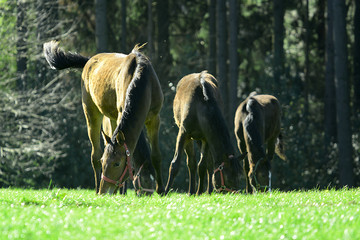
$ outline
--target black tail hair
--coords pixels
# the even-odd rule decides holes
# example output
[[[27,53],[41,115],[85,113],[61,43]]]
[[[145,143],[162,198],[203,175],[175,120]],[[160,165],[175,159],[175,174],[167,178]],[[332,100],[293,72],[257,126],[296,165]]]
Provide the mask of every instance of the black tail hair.
[[[205,101],[208,101],[209,99],[209,97],[206,90],[205,84],[206,80],[205,80],[207,72],[208,71],[202,71],[200,74],[200,82],[204,98]]]
[[[285,150],[283,136],[281,132],[280,133],[277,140],[275,151],[276,153],[282,160],[287,161],[287,158],[285,154]]]
[[[243,125],[244,125],[245,135],[246,133],[251,147],[252,154],[255,154],[259,159],[263,157],[265,157],[265,151],[263,147],[263,142],[259,128],[260,125],[263,120],[263,117],[259,111],[259,105],[260,105],[256,99],[250,96],[245,107],[247,113],[247,117],[245,119]]]
[[[60,48],[59,47],[59,42],[58,42],[54,40],[51,41],[43,44],[43,52],[46,59],[51,68],[55,69],[60,70],[68,68],[83,68],[89,59],[89,58],[76,53],[66,52]]]

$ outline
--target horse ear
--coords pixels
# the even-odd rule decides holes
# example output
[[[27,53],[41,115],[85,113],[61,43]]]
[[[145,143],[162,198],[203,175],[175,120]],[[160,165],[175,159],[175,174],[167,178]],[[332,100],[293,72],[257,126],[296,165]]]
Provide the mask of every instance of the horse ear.
[[[111,142],[111,138],[107,135],[106,134],[101,128],[101,132],[104,140],[106,144],[112,143]]]
[[[125,137],[122,131],[120,129],[117,133],[116,138],[117,143],[121,145],[123,145],[125,142]]]

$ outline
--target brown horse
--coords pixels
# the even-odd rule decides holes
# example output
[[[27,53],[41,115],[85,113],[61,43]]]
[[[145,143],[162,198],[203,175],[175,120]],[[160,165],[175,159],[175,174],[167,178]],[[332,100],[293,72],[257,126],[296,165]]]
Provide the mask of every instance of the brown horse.
[[[65,52],[59,48],[56,40],[44,44],[44,54],[51,67],[58,70],[72,67],[77,68],[83,68],[81,85],[82,89],[82,103],[87,123],[89,139],[92,145],[91,160],[94,172],[96,192],[103,193],[113,193],[117,187],[115,183],[122,181],[133,174],[131,170],[131,158],[145,123],[151,146],[151,160],[155,170],[156,188],[158,193],[163,193],[163,186],[161,174],[161,155],[158,143],[158,133],[160,122],[159,113],[163,103],[163,95],[158,78],[148,58],[140,51],[140,47],[135,46],[131,53],[127,55],[118,53],[102,53],[88,58],[75,53]],[[107,136],[108,140],[103,154],[100,144],[100,130],[104,115],[118,124],[111,138]]]
[[[131,179],[137,195],[151,195],[154,191],[155,187],[155,174],[154,169],[151,162],[150,155],[150,150],[145,137],[144,131],[142,131],[135,148],[133,156],[133,165],[131,164],[128,168],[132,168],[131,172],[135,172],[133,178]],[[102,125],[103,135],[104,142],[110,144],[111,140],[108,136],[112,135],[116,126],[116,122],[104,116]],[[127,187],[126,182],[120,181],[118,183],[114,183],[119,185],[115,191],[119,190],[121,194],[126,194]]]
[[[276,152],[278,156],[284,160],[286,159],[284,152],[282,137],[280,130],[281,114],[281,109],[279,101],[274,96],[268,95],[259,95],[251,94],[248,98],[240,104],[236,111],[234,123],[237,142],[239,149],[241,153],[248,152],[248,161],[245,160],[243,166],[246,179],[246,192],[255,192],[258,190],[271,190],[271,162],[273,158],[274,152]],[[265,154],[265,143],[267,150]]]
[[[195,158],[193,141],[197,140],[201,142],[201,157],[198,168],[199,181],[198,185],[197,194],[202,194],[205,190],[205,175],[207,170],[208,176],[208,190],[210,193],[212,188],[211,184],[211,178],[214,186],[217,191],[232,191],[239,188],[240,180],[240,160],[234,157],[234,149],[231,142],[229,132],[219,106],[220,95],[216,79],[205,71],[204,72],[191,74],[184,77],[178,82],[176,93],[173,104],[173,109],[175,121],[179,129],[176,144],[175,154],[169,169],[169,176],[165,192],[168,193],[179,170],[180,159],[184,149],[187,156],[187,164],[189,172],[189,194],[195,194],[195,176],[197,167]]]

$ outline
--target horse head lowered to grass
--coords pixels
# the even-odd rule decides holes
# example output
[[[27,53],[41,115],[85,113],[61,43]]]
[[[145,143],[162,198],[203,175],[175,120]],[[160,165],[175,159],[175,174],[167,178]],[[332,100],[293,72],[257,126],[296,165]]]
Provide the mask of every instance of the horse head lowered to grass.
[[[260,190],[271,190],[271,162],[273,158],[274,152],[276,152],[278,156],[284,160],[286,159],[284,152],[283,142],[280,125],[281,121],[281,109],[279,101],[274,96],[268,95],[259,95],[251,94],[248,98],[239,105],[236,112],[234,121],[235,131],[238,147],[241,153],[247,152],[248,162],[245,158],[243,167],[246,180],[246,191],[251,193]],[[264,150],[266,146],[267,151]]]
[[[163,103],[163,95],[159,81],[150,61],[144,54],[140,52],[140,47],[136,46],[129,55],[118,53],[101,53],[89,58],[76,53],[66,52],[59,48],[58,42],[52,41],[44,44],[44,54],[51,67],[58,70],[69,68],[83,68],[81,85],[82,89],[82,104],[88,128],[88,135],[92,146],[91,161],[94,172],[96,193],[113,193],[119,180],[123,181],[132,176],[132,158],[138,140],[146,141],[142,132],[145,124],[151,147],[151,161],[155,171],[156,191],[161,194],[164,190],[161,173],[161,154],[159,149],[158,136],[160,121],[159,113]],[[116,126],[111,137],[107,137],[104,153],[100,145],[100,133],[103,117],[109,118],[112,126]]]
[[[120,166],[120,159],[116,160],[115,158],[112,162],[114,166],[111,171],[105,171],[107,172],[106,176],[102,175],[103,182],[100,183],[104,184],[113,184],[118,187],[115,191],[119,190],[121,194],[126,194],[126,187],[125,176],[128,172],[129,178],[133,184],[135,190],[138,195],[151,195],[154,191],[155,187],[155,180],[154,178],[155,174],[154,169],[151,162],[150,151],[149,147],[145,138],[144,130],[142,131],[138,141],[135,148],[132,161],[131,162],[129,156],[127,156],[126,169],[120,177],[118,177],[118,171],[115,169]],[[112,121],[108,118],[104,116],[102,126],[102,133],[105,145],[105,148],[116,148],[116,145],[113,145],[110,137],[116,127],[116,122]],[[102,158],[107,158],[109,163],[111,158],[117,155],[112,155],[110,150],[105,150]],[[109,167],[103,164],[103,172]],[[105,188],[100,186],[101,190]],[[110,154],[107,156],[104,154]]]
[[[205,190],[205,174],[208,173],[208,191],[211,192],[212,188],[212,181],[214,188],[218,191],[225,191],[232,192],[239,189],[240,183],[240,161],[245,154],[239,158],[234,157],[235,153],[231,140],[229,132],[219,106],[220,95],[216,79],[205,71],[204,72],[191,74],[184,77],[178,83],[173,104],[173,109],[175,121],[179,129],[176,144],[175,154],[169,169],[169,176],[165,192],[168,193],[179,170],[180,160],[184,149],[187,156],[187,162],[189,173],[189,194],[195,194],[195,177],[197,168],[194,150],[194,141],[200,142],[201,153],[201,157],[198,168],[199,181],[198,185],[197,194],[202,194]]]

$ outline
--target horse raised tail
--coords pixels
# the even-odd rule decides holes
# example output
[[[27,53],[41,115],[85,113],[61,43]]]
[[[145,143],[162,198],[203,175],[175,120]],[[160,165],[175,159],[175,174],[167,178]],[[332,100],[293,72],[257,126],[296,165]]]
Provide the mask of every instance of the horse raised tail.
[[[48,42],[43,44],[43,52],[46,59],[51,68],[58,70],[60,70],[68,68],[83,68],[89,59],[89,58],[76,53],[66,52],[63,49],[59,48],[59,42],[53,40],[53,41]]]
[[[280,133],[277,140],[275,148],[275,152],[279,157],[285,161],[287,161],[287,159],[285,153],[284,146],[284,142],[283,137],[281,131]]]

